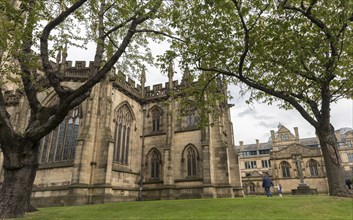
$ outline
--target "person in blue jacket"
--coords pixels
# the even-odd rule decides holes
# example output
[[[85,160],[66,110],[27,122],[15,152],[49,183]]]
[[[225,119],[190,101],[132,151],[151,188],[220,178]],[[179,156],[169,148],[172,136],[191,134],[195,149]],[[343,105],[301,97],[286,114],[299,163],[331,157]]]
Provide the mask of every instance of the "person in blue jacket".
[[[272,186],[274,186],[271,180],[268,175],[268,173],[265,173],[265,177],[264,175],[262,186],[265,190],[267,197],[272,197],[272,194],[270,188]]]

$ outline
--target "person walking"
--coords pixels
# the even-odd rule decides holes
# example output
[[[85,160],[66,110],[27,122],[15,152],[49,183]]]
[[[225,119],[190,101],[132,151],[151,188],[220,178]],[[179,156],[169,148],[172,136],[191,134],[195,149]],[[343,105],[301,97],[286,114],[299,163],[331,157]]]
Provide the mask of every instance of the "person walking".
[[[281,184],[280,184],[277,186],[279,198],[280,196],[281,198],[283,193]]]
[[[351,190],[351,186],[352,182],[349,178],[346,178],[345,182],[349,190]]]
[[[268,173],[265,173],[265,177],[264,175],[262,186],[265,190],[267,197],[272,197],[272,194],[270,188],[272,186],[274,186],[269,176],[268,177]]]

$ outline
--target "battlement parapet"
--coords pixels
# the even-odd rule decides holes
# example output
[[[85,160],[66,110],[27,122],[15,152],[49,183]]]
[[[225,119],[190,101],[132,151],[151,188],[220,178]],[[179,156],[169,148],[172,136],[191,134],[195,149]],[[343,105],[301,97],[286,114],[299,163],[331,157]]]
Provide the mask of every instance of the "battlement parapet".
[[[141,87],[140,85],[136,85],[134,80],[129,77],[128,77],[120,71],[119,71],[116,78],[115,78],[114,82],[119,88],[124,90],[125,93],[128,93],[134,97],[132,98],[139,99],[141,98]]]
[[[117,82],[124,86],[124,87],[129,88],[136,91],[136,92],[140,93],[141,91],[141,87],[140,85],[136,85],[135,81],[129,77],[126,77],[126,75],[120,71],[119,70],[117,77]]]
[[[162,83],[158,84],[152,85],[152,91],[150,86],[145,87],[146,94],[146,98],[150,98],[167,96],[169,89],[169,82],[166,82],[164,88]],[[181,91],[182,84],[181,86],[178,81],[179,80],[175,80],[173,81],[174,87],[173,91]]]
[[[173,83],[173,87],[175,88],[179,86],[179,81],[178,80],[174,80]],[[169,88],[169,82],[166,82],[165,84],[165,88]]]
[[[61,75],[65,81],[66,80],[83,81],[88,79],[91,75],[91,69],[89,68],[85,69],[77,69],[71,70],[73,69],[68,69],[62,74]]]
[[[74,67],[72,61],[66,61],[65,64],[66,69],[65,73],[60,76],[65,80],[74,81],[84,81],[88,79],[91,75],[91,70],[93,66],[93,61],[90,61],[88,67],[86,61],[76,61]],[[119,71],[116,72],[115,68],[112,68],[111,72],[114,77],[112,78],[114,86],[118,87],[126,93],[133,97],[137,99],[142,99],[142,89],[141,85],[137,84],[132,78],[126,76],[123,72]],[[163,87],[163,83],[156,84],[151,86],[147,86],[143,89],[145,89],[145,98],[150,99],[167,97],[169,89],[169,82],[165,82]],[[183,84],[179,84],[178,80],[174,80],[173,83],[174,91],[179,92],[183,86]]]
[[[66,69],[82,69],[89,68],[89,69],[93,67],[94,62],[93,61],[89,61],[89,66],[86,66],[86,61],[75,61],[75,66],[72,66],[73,61],[65,61],[65,65]]]
[[[72,66],[73,61],[66,61],[65,64],[65,72],[61,74],[61,77],[63,77],[63,80],[76,81],[84,81],[88,79],[91,75],[91,71],[93,66],[93,61],[91,61],[89,62],[89,66],[86,66],[86,61],[77,61],[75,62],[75,66]]]
[[[4,93],[4,97],[5,105],[8,106],[14,106],[19,104],[22,94],[21,93],[19,90],[8,90],[10,91],[5,91]]]

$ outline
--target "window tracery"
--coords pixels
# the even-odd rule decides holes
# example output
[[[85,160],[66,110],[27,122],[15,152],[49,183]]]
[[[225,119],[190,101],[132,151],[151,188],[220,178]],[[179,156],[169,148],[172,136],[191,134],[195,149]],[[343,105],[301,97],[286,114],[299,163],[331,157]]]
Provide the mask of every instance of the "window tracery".
[[[158,179],[160,178],[161,170],[161,157],[159,151],[155,149],[154,149],[149,153],[150,171],[150,178],[153,179]]]
[[[161,126],[161,112],[158,108],[154,108],[152,111],[152,130],[153,132],[157,132],[160,131],[161,127],[160,124]]]
[[[122,106],[117,110],[115,127],[114,144],[114,152],[113,161],[117,163],[124,164],[128,164],[129,159],[130,141],[130,136],[132,121],[132,115],[129,108],[128,108],[127,104],[125,104]]]
[[[194,146],[190,145],[189,145],[184,149],[183,153],[183,157],[181,158],[186,158],[186,162],[185,167],[187,176],[189,177],[193,177],[197,176],[197,170],[198,162],[197,164],[198,158],[198,154],[197,150]],[[184,159],[181,160],[184,161]]]
[[[79,114],[79,106],[70,111],[63,121],[50,133],[43,138],[40,142],[38,157],[39,163],[43,164],[46,163],[58,162],[62,161],[73,160],[75,156],[75,153],[80,121]]]

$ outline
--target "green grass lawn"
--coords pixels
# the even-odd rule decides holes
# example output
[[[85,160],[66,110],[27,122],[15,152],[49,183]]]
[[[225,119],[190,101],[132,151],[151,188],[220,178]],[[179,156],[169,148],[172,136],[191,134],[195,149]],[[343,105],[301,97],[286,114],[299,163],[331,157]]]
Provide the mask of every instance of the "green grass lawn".
[[[317,220],[326,219],[353,219],[353,199],[324,196],[285,196],[281,198],[277,197],[268,198],[264,196],[251,196],[251,197],[228,199],[206,199],[147,201],[143,202],[126,202],[106,204],[77,206],[42,208],[37,212],[26,214],[23,219],[95,219],[99,220],[108,219],[208,219],[287,219],[313,219]]]

